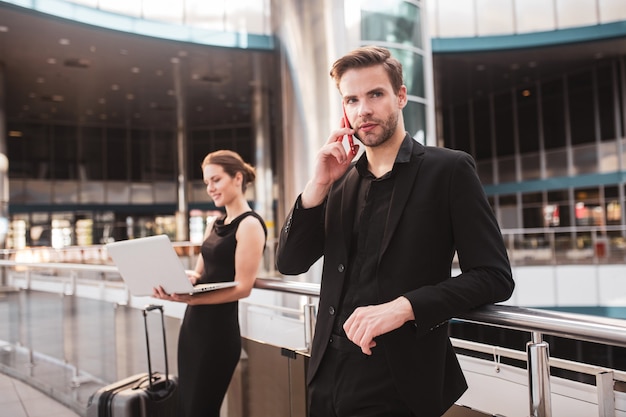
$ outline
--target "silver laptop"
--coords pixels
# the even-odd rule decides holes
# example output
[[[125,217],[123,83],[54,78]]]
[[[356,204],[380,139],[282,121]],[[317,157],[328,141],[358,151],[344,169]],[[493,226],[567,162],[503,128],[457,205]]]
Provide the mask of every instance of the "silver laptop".
[[[215,290],[235,286],[237,282],[226,282],[192,285],[188,278],[183,264],[174,249],[167,235],[158,235],[149,237],[113,242],[105,245],[109,255],[117,267],[130,292],[134,296],[151,296],[155,287],[161,286],[169,294],[179,293],[192,294]]]

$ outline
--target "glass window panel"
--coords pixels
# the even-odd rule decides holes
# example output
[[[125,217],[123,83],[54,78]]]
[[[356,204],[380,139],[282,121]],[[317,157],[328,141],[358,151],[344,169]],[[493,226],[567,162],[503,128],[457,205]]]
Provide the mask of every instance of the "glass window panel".
[[[440,136],[444,136],[442,138],[444,146],[450,148],[455,148],[454,141],[453,131],[452,126],[453,119],[452,118],[452,112],[451,108],[446,106],[447,107],[442,108],[442,116],[441,131]]]
[[[29,178],[34,171],[30,153],[27,148],[28,138],[32,136],[33,133],[28,133],[30,126],[26,125],[8,123],[8,132],[14,132],[12,137],[10,133],[6,139],[7,152],[7,156],[10,162],[9,165],[9,177],[13,179],[22,178]]]
[[[572,146],[584,143],[595,142],[594,103],[593,91],[592,90],[593,80],[591,71],[584,72],[570,75],[567,80],[568,88],[569,114]]]
[[[499,196],[499,223],[503,229],[515,229],[521,227],[519,223],[517,212],[517,196],[514,194],[510,195],[503,195]]]
[[[130,204],[151,204],[155,203],[153,195],[153,189],[152,184],[148,183],[139,183],[135,182],[130,184]]]
[[[232,129],[218,129],[214,131],[214,136],[212,145],[211,149],[207,153],[214,150],[225,149],[235,150],[235,146],[233,138],[233,133]]]
[[[124,180],[128,178],[128,166],[127,161],[128,153],[126,133],[125,129],[108,129],[106,132],[106,166],[107,180]]]
[[[440,37],[467,37],[475,35],[474,14],[474,6],[473,1],[461,0],[437,0],[438,13],[437,17]]]
[[[477,162],[477,172],[479,177],[482,184],[485,185],[493,184],[494,182],[493,168],[493,164],[491,160],[487,161]]]
[[[598,19],[596,5],[597,0],[578,0],[574,1],[568,0],[556,0],[557,19],[559,28],[590,26],[598,23]]]
[[[82,204],[105,204],[104,194],[104,182],[100,181],[82,181],[80,185],[80,200]]]
[[[172,23],[183,23],[183,8],[184,2],[177,2],[169,0],[151,0],[147,1],[143,1],[143,19],[161,21]]]
[[[76,181],[56,180],[53,186],[54,190],[53,195],[53,202],[56,204],[60,204],[77,203],[79,194],[78,189],[78,182]]]
[[[66,0],[73,3],[80,4],[88,6],[95,8],[98,6],[99,2],[99,0]]]
[[[86,180],[100,180],[104,179],[103,148],[103,130],[100,128],[89,128],[83,127],[81,134],[81,153],[83,154],[79,156],[79,178]]]
[[[154,151],[150,139],[150,132],[145,130],[132,130],[130,145],[131,151],[130,160],[133,162],[130,166],[132,181],[149,181],[153,179],[152,166],[151,160],[152,160]]]
[[[175,204],[177,199],[177,184],[173,182],[156,182],[154,185],[154,195],[155,203],[159,204],[160,203],[170,203]]]
[[[453,144],[455,149],[463,150],[471,154],[470,143],[470,138],[469,133],[470,129],[469,106],[465,103],[454,108],[453,120],[454,138]]]
[[[567,190],[551,190],[553,191],[548,191],[547,195],[548,197],[548,202],[553,204],[556,203],[563,203],[568,201],[569,199]]]
[[[483,36],[503,34],[510,34],[515,26],[513,20],[514,15],[513,10],[513,0],[475,0],[476,4],[476,14],[478,35]]]
[[[561,79],[556,79],[542,84],[542,112],[544,133],[545,149],[564,148],[566,143],[565,134],[565,121],[563,103],[563,87]]]
[[[77,136],[75,127],[59,126],[54,126],[53,131],[53,142],[52,167],[53,173],[52,177],[56,179],[75,179],[77,172],[76,166],[77,162]]]
[[[268,25],[264,16],[264,2],[253,0],[240,0],[235,2],[229,1],[225,1],[226,11],[224,22],[225,22],[225,31],[244,32],[266,34],[269,29]]]
[[[599,202],[600,190],[596,187],[591,188],[583,188],[574,190],[575,202],[575,209],[576,225],[581,226],[604,225],[604,214]]]
[[[411,136],[424,145],[426,136],[426,106],[420,102],[409,101],[403,110],[404,119],[405,123],[405,127]]]
[[[620,225],[622,217],[621,209],[622,207],[619,199],[618,186],[611,186],[609,187],[605,187],[604,192],[606,219],[608,225]]]
[[[26,196],[24,192],[24,188],[23,187],[24,183],[23,179],[9,178],[9,201],[14,204],[24,204]]]
[[[522,196],[522,201],[523,205],[527,206],[531,205],[536,206],[541,206],[543,203],[543,194],[539,192],[534,192],[530,193],[523,193]]]
[[[540,146],[539,135],[537,97],[537,90],[532,86],[528,86],[517,90],[516,95],[518,123],[518,132],[520,152],[522,153],[535,152],[539,151]]]
[[[186,12],[186,24],[197,27],[214,30],[221,31],[224,29],[224,24],[226,9],[225,10],[226,1],[215,1],[209,2],[205,0],[188,0],[185,2]]]
[[[207,194],[206,187],[203,182],[196,182],[191,183],[190,202],[205,203],[209,201],[209,198]]]
[[[567,162],[567,154],[565,149],[560,150],[546,151],[546,176],[547,178],[560,176],[564,176],[568,175]]]
[[[206,155],[210,152],[211,146],[211,130],[196,130],[189,133],[188,162],[188,178],[191,180],[203,180],[203,175],[201,165]]]
[[[499,183],[517,182],[516,171],[516,162],[514,157],[505,157],[498,159],[498,173]]]
[[[598,163],[595,143],[590,145],[580,145],[573,148],[573,166],[575,174],[590,174],[598,172]]]
[[[253,165],[255,165],[256,162],[254,158],[254,144],[252,140],[250,128],[240,128],[234,130],[235,138],[235,146],[234,150],[239,153],[243,160]]]
[[[415,5],[398,0],[394,1],[384,2],[369,0],[361,4],[362,13],[361,28],[361,39],[367,40],[388,42],[422,48],[422,40],[420,20],[420,9]]]
[[[619,156],[617,152],[617,142],[604,142],[599,145],[599,172],[604,173],[611,172],[615,172],[619,170]]]
[[[599,0],[600,23],[605,23],[626,20],[626,3],[622,0]]]
[[[142,0],[108,0],[100,2],[100,9],[112,12],[135,17],[141,17]]]
[[[596,69],[597,90],[600,121],[600,132],[601,140],[612,140],[616,138],[615,121],[615,103],[614,96],[616,91],[620,91],[618,87],[614,85],[614,66],[603,66]]]
[[[154,155],[154,159],[151,165],[153,164],[153,178],[156,180],[175,180],[177,177],[177,169],[176,167],[177,161],[176,157],[177,153],[175,136],[173,131],[163,130],[154,132],[154,147],[153,151]]]
[[[106,184],[106,204],[128,204],[130,201],[130,188],[126,182],[108,181]]]
[[[35,179],[33,180],[26,180],[24,183],[24,204],[51,204],[52,188],[52,181]]]
[[[420,97],[425,97],[424,76],[424,65],[422,56],[409,50],[394,48],[389,48],[393,56],[397,58],[401,63],[403,68],[404,84],[406,85],[408,94]]]
[[[486,99],[476,100],[473,105],[473,119],[474,135],[473,135],[475,150],[475,157],[477,160],[488,159],[492,158],[491,135],[490,102]]]
[[[526,154],[521,156],[521,164],[522,180],[529,180],[540,179],[541,175],[540,158],[538,153],[532,153],[530,154]]]
[[[543,207],[522,207],[523,221],[523,228],[539,228],[544,227],[544,218]]]
[[[511,92],[506,92],[494,96],[494,115],[497,155],[501,156],[511,155],[515,153],[515,144],[512,101]]]
[[[555,12],[551,4],[546,2],[545,0],[525,0],[521,1],[515,1],[515,11],[517,32],[521,33],[543,31],[548,31],[556,29]]]

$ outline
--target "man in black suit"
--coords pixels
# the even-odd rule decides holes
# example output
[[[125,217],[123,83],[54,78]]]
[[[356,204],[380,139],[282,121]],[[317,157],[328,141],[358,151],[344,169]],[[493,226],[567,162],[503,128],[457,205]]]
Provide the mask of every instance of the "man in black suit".
[[[336,61],[331,72],[343,99],[346,117],[340,128],[334,131],[317,155],[314,174],[297,200],[282,229],[277,254],[277,267],[283,274],[301,274],[320,258],[324,256],[319,308],[308,373],[310,417],[357,416],[361,417],[406,416],[434,417],[442,415],[468,388],[448,336],[448,320],[475,307],[508,299],[514,288],[510,266],[499,228],[475,171],[474,160],[464,152],[420,145],[405,132],[402,110],[407,102],[407,88],[403,85],[401,64],[383,47],[361,47]],[[353,134],[359,138],[366,150],[353,165],[359,144],[346,151],[343,145],[344,136]],[[462,274],[451,278],[451,265],[456,250]]]

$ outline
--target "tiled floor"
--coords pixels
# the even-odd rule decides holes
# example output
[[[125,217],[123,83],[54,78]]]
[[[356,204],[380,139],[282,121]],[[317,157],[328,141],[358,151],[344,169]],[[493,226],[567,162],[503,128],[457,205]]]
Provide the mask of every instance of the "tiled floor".
[[[80,416],[42,392],[18,380],[0,373],[0,417],[78,417]]]

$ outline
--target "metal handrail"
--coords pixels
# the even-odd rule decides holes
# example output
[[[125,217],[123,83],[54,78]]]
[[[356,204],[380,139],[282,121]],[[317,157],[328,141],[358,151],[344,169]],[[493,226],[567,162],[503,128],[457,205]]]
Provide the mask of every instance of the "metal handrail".
[[[544,334],[560,337],[622,347],[626,347],[626,320],[615,319],[571,313],[557,312],[497,304],[480,307],[452,319],[453,320],[529,332],[531,340],[527,343],[526,352],[528,367],[530,417],[551,417],[549,359],[547,343],[542,340]],[[320,284],[307,282],[289,281],[279,277],[258,277],[255,283],[255,288],[309,297],[309,301],[305,306],[305,341],[312,341],[315,317],[314,311],[317,303],[311,299],[319,297]],[[108,265],[60,263],[34,263],[9,260],[0,260],[0,266],[21,266],[27,269],[51,268],[67,270],[86,270],[106,272],[117,272],[117,267]],[[611,401],[613,394],[611,372],[596,376],[598,387],[598,405],[602,404],[601,416],[610,416],[614,409]]]
[[[626,347],[626,320],[615,319],[571,313],[557,312],[496,304],[481,307],[454,318],[461,321],[485,324],[503,328],[540,333],[617,346]],[[255,283],[255,288],[313,297],[319,297],[320,286],[318,283],[290,281],[275,277],[258,277]],[[49,268],[71,270],[86,270],[108,272],[117,272],[117,267],[106,265],[98,265],[63,263],[32,263],[7,260],[0,260],[0,266],[22,266],[30,268]]]

